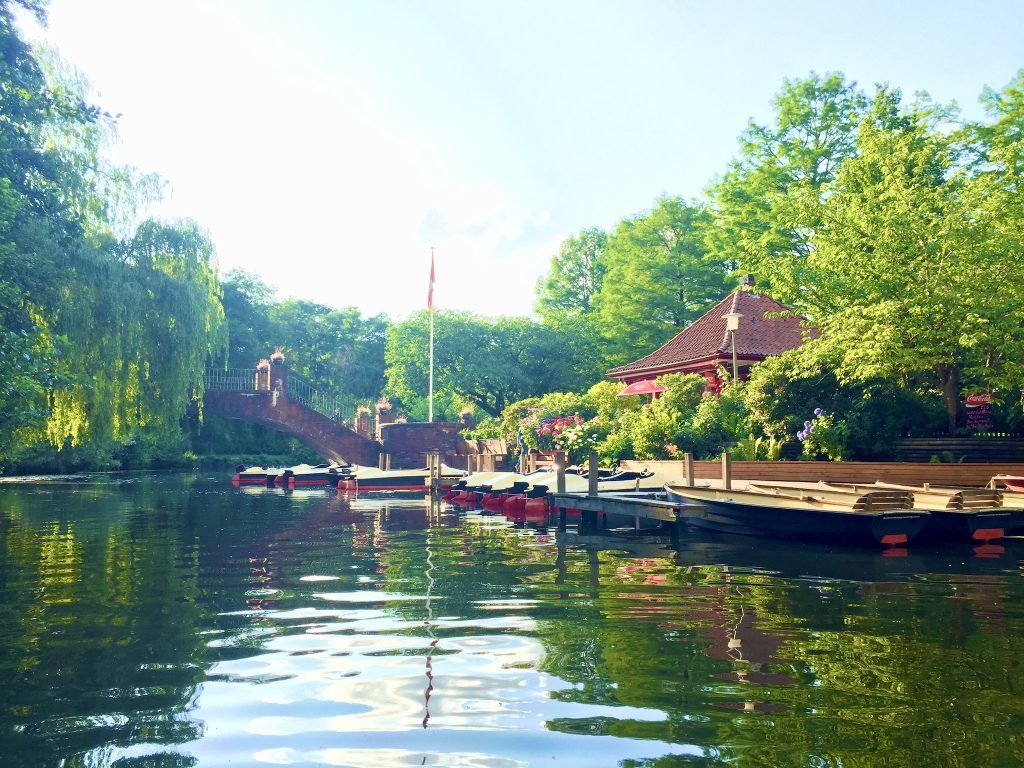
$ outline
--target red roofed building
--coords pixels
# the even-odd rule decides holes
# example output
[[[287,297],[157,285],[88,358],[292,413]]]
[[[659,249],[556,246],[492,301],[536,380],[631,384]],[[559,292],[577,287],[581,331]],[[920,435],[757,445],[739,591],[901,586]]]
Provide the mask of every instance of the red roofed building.
[[[731,372],[733,359],[732,342],[725,315],[740,314],[738,328],[735,333],[736,355],[739,377],[745,380],[751,365],[766,358],[800,346],[805,341],[805,334],[816,335],[813,329],[805,329],[802,317],[792,315],[789,307],[753,290],[753,278],[747,277],[739,288],[657,350],[635,361],[608,371],[607,376],[629,384],[671,373],[703,374],[711,391],[718,392],[721,384],[718,374],[719,366]],[[782,317],[770,317],[779,313],[791,313]]]

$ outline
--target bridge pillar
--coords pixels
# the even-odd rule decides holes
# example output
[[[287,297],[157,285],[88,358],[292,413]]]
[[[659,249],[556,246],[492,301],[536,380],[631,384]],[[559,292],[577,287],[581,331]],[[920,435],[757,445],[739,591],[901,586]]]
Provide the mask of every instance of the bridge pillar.
[[[284,361],[283,355],[278,356],[279,353],[275,353],[271,360],[271,369],[270,373],[271,389],[278,392],[280,396],[287,396],[288,388],[288,368]]]

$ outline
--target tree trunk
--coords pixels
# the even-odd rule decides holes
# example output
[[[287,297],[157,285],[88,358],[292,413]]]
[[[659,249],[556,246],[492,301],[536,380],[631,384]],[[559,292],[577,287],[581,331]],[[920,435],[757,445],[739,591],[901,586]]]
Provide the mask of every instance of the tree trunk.
[[[953,434],[956,430],[958,425],[959,405],[959,369],[955,363],[950,365],[939,365],[937,371],[947,412],[949,433]]]

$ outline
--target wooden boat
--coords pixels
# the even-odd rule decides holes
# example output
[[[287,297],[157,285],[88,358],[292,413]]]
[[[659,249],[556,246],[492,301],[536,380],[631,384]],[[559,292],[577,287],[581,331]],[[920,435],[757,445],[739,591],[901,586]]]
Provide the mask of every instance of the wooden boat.
[[[1007,490],[997,490],[999,497],[998,507],[1007,516],[1002,521],[1005,534],[1024,531],[1024,493],[1019,493]],[[990,492],[994,489],[983,489],[962,487],[922,486],[911,486],[878,481],[871,485],[852,485],[848,486],[860,490],[868,488],[886,488],[910,490],[916,494],[936,494],[957,493],[976,494],[980,492]]]
[[[913,509],[930,512],[919,538],[928,539],[986,542],[1001,539],[1012,524],[1015,516],[1011,511],[1001,508],[1002,492],[991,489],[937,489],[889,484],[862,485],[797,482],[778,482],[747,481],[742,485],[746,490],[795,497],[804,492],[835,501],[852,500],[863,494],[881,489],[913,493]]]
[[[1024,493],[1024,476],[1004,475],[995,475],[992,479],[992,484],[997,487],[1001,485],[1005,486],[1008,490],[1019,493]]]
[[[919,535],[930,513],[912,509],[913,496],[907,492],[878,489],[858,495],[854,499],[833,500],[808,492],[795,495],[696,487],[670,483],[664,486],[669,499],[681,502],[695,502],[701,506],[686,518],[688,525],[722,532],[787,539],[823,540],[841,544],[875,544],[894,545],[907,543]]]
[[[339,490],[355,491],[359,493],[370,492],[426,492],[429,488],[429,472],[428,468],[414,469],[381,470],[373,467],[359,467],[353,469],[348,476],[341,479],[338,483]],[[441,489],[448,490],[460,479],[466,475],[465,471],[442,465],[439,481]]]

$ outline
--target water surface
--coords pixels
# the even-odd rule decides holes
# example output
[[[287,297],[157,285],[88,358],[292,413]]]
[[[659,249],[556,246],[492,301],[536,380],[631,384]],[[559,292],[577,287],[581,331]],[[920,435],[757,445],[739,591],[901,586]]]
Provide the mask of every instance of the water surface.
[[[968,546],[909,550],[905,557],[884,556],[873,549],[837,549],[726,537],[668,539],[636,534],[589,536],[516,526],[500,517],[457,513],[416,500],[355,500],[324,491],[233,490],[222,476],[158,476],[87,485],[0,486],[0,764],[7,766],[522,766],[1017,766],[1024,751],[1024,548],[1018,540],[978,554]]]

